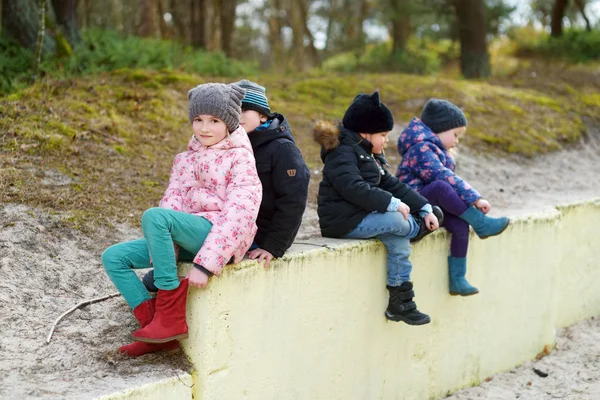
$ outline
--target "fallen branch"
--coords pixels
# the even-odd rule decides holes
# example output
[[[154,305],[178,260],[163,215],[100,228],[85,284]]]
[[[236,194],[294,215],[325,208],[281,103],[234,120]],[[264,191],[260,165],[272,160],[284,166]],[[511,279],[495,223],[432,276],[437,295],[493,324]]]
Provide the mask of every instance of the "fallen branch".
[[[122,295],[118,292],[112,294],[101,297],[88,300],[81,302],[71,308],[62,314],[57,318],[53,324],[46,340],[47,344],[49,344],[54,331],[59,321],[67,315],[80,308],[84,306],[94,304],[120,295]]]

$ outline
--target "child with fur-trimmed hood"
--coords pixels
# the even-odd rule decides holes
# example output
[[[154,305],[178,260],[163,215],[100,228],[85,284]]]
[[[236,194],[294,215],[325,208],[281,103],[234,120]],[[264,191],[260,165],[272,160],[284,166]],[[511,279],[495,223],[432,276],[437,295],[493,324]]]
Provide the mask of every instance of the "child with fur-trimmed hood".
[[[410,242],[419,240],[439,226],[438,218],[444,217],[438,207],[434,211],[425,198],[384,169],[387,164],[382,149],[388,140],[387,136],[394,124],[393,116],[388,108],[380,101],[379,92],[369,95],[359,93],[346,111],[341,126],[322,121],[317,122],[314,129],[314,138],[322,146],[321,157],[324,163],[323,175],[318,194],[318,214],[322,236],[340,238],[379,238],[387,248],[387,286],[390,295],[388,307],[385,314],[388,319],[414,325],[426,324],[430,322],[429,316],[418,311],[413,299],[414,293],[410,275],[412,268],[409,258],[411,247]]]

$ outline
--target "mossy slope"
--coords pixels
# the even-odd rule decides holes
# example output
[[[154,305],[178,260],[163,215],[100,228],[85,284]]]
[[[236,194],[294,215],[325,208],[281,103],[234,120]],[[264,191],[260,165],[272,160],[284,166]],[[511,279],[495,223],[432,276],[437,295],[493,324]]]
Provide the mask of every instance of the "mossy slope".
[[[122,70],[107,74],[64,81],[46,81],[0,100],[0,202],[20,202],[71,213],[73,222],[85,229],[114,220],[136,224],[142,211],[158,202],[163,192],[174,155],[185,148],[191,132],[187,116],[187,90],[204,81],[202,77],[167,71]],[[429,97],[447,98],[463,107],[469,119],[469,129],[464,142],[474,148],[501,153],[514,153],[529,156],[559,149],[580,139],[585,132],[584,118],[598,119],[600,115],[600,91],[597,87],[557,81],[551,86],[529,88],[521,80],[515,89],[509,80],[488,83],[394,74],[336,75],[308,74],[284,77],[271,75],[248,77],[266,86],[272,108],[285,114],[289,118],[298,143],[312,169],[319,168],[318,148],[312,139],[311,126],[318,119],[340,120],[356,93],[380,89],[383,101],[391,108],[398,123],[406,122],[419,111]],[[47,176],[57,173],[63,177],[60,183]]]

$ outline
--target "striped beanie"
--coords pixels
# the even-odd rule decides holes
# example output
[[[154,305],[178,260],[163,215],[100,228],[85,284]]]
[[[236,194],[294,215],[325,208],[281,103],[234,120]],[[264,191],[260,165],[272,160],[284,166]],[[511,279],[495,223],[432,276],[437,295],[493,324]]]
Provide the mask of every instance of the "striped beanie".
[[[247,91],[242,101],[242,110],[254,110],[268,117],[271,117],[271,112],[267,97],[266,96],[266,88],[248,80],[244,79],[233,84],[240,86]]]

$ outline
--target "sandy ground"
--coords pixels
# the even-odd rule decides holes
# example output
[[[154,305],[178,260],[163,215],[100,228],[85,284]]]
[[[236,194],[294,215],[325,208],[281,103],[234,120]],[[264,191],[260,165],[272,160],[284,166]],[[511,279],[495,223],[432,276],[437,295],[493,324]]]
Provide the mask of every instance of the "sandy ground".
[[[45,341],[53,322],[61,314],[79,302],[116,292],[104,272],[99,256],[106,243],[134,238],[139,235],[137,230],[121,227],[114,232],[100,234],[92,240],[72,232],[61,230],[58,216],[35,211],[21,205],[0,205],[0,399],[89,399],[160,379],[175,376],[191,369],[181,350],[135,359],[124,359],[115,352],[118,345],[128,343],[130,334],[137,326],[123,299],[118,297],[77,310],[60,322],[49,344]]]
[[[448,400],[473,400],[477,399],[494,400],[518,399],[525,400],[548,400],[553,399],[576,400],[595,400],[600,399],[600,322],[598,318],[583,321],[573,326],[558,331],[555,350],[549,355],[535,362],[529,361],[519,367],[508,372],[497,374],[479,386],[461,390],[446,398]],[[542,373],[540,377],[534,370]]]
[[[22,205],[0,204],[0,399],[88,399],[162,378],[173,377],[191,369],[183,353],[179,351],[130,359],[119,357],[115,351],[118,346],[129,342],[129,333],[138,327],[122,298],[118,297],[78,310],[61,321],[49,345],[44,342],[50,328],[57,316],[81,301],[116,292],[100,264],[100,254],[109,244],[141,236],[138,227],[119,226],[113,231],[101,231],[92,238],[61,228],[61,216],[30,209]],[[590,125],[588,138],[571,149],[531,159],[519,157],[500,159],[461,149],[458,159],[458,172],[483,194],[493,205],[492,215],[515,215],[546,209],[562,203],[600,197],[600,128]],[[533,364],[528,363],[508,373],[497,375],[480,387],[463,390],[450,399],[595,399],[600,398],[600,326],[597,320],[589,320],[559,332],[557,351]],[[297,240],[319,235],[315,206],[309,206]],[[392,169],[399,163],[393,144],[387,152]],[[531,372],[534,367],[550,374],[546,379]],[[319,171],[313,171],[313,180],[320,181]]]

